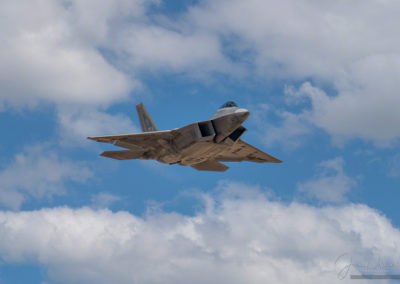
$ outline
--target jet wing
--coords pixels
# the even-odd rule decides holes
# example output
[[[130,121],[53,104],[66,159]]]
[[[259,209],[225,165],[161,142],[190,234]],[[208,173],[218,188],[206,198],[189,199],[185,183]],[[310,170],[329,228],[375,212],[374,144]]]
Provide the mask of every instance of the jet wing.
[[[158,144],[160,140],[169,140],[173,138],[173,130],[168,130],[166,131],[157,131],[140,133],[134,134],[112,135],[108,136],[88,137],[88,139],[94,140],[98,142],[109,143],[114,144],[114,145],[137,151],[141,150],[145,150],[153,147],[153,146],[158,146],[161,144]]]
[[[218,162],[218,161],[209,160],[204,162],[192,165],[192,167],[200,171],[226,171],[229,167],[223,164]]]
[[[281,161],[267,154],[260,150],[241,140],[238,140],[234,145],[227,150],[216,156],[214,160],[221,161],[231,162],[236,161],[248,161],[261,163],[266,162],[277,163],[281,163]]]

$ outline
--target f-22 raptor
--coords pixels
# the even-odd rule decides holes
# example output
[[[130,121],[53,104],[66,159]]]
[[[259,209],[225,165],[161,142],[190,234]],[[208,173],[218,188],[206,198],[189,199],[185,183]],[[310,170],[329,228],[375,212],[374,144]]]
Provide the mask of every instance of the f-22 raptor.
[[[101,156],[107,157],[119,160],[139,159],[150,160],[156,160],[162,163],[171,164],[178,164],[184,166],[189,166],[201,171],[226,171],[229,167],[219,162],[234,162],[247,161],[261,163],[267,162],[276,163],[280,163],[281,161],[244,142],[240,138],[246,130],[242,125],[250,113],[247,109],[239,108],[234,102],[230,101],[221,106],[215,114],[208,120],[193,123],[177,129],[163,131],[159,131],[151,118],[142,103],[136,105],[138,115],[143,133],[92,137],[87,138],[100,142],[109,143],[128,149],[119,151],[104,151]]]

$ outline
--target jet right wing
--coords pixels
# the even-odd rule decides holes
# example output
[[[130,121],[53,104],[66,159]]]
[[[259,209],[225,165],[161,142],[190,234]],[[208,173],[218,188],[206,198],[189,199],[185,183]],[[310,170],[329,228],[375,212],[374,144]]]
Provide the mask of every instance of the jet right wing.
[[[240,139],[234,144],[234,145],[227,150],[216,156],[214,160],[221,161],[229,162],[238,161],[248,161],[261,163],[265,162],[278,163],[283,162],[254,147]]]
[[[160,146],[159,141],[162,140],[169,140],[173,138],[173,130],[168,130],[166,131],[161,131],[147,132],[134,134],[112,135],[108,136],[88,137],[88,139],[94,140],[98,142],[109,143],[122,147],[138,151],[141,150],[145,150]]]

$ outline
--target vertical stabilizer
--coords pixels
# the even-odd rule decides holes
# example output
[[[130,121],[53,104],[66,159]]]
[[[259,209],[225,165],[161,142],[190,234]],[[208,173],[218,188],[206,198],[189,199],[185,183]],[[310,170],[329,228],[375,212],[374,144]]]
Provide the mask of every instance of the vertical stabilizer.
[[[136,107],[142,130],[144,132],[158,131],[157,127],[156,126],[153,121],[149,115],[142,102],[140,102],[140,103],[136,105]]]

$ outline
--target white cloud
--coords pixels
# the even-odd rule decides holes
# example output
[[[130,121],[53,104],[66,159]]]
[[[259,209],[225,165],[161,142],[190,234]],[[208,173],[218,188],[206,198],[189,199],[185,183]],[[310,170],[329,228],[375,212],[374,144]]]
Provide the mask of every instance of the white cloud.
[[[93,194],[91,198],[92,206],[95,208],[108,208],[113,204],[121,200],[122,199],[118,196],[110,193],[102,192],[101,192],[99,193],[94,195]]]
[[[178,29],[162,21],[159,25],[153,23],[147,14],[149,5],[158,1],[127,0],[85,1],[25,0],[17,2],[6,0],[0,4],[2,43],[0,50],[0,106],[18,107],[23,106],[34,106],[42,101],[60,104],[108,105],[127,98],[130,92],[140,85],[136,73],[143,71],[163,70],[169,72],[184,72],[201,73],[200,69],[208,70],[212,69],[226,72],[231,69],[221,52],[220,43],[216,35],[199,32],[184,32],[185,23]]]
[[[315,3],[309,0],[251,0],[247,1],[231,0],[204,1],[171,18],[156,13],[148,6],[157,1],[126,0],[108,1],[56,1],[52,0],[8,1],[0,3],[0,16],[3,20],[0,29],[3,41],[0,51],[0,105],[31,105],[43,100],[57,104],[72,103],[97,105],[108,104],[127,98],[131,90],[139,84],[138,79],[142,72],[157,72],[181,74],[197,77],[208,76],[218,73],[240,76],[245,81],[255,76],[257,82],[262,78],[304,81],[309,79],[330,86],[337,95],[329,96],[321,90],[315,96],[307,93],[312,102],[310,121],[335,137],[368,139],[380,144],[395,142],[400,135],[396,122],[400,119],[396,106],[400,103],[398,74],[400,70],[400,31],[394,27],[400,26],[400,6],[397,0],[380,1],[368,0],[360,2],[336,1]]]
[[[376,85],[375,88],[363,86],[357,90],[353,89],[342,91],[336,96],[329,96],[321,89],[314,86],[307,82],[303,84],[296,90],[292,88],[287,91],[288,96],[292,96],[296,99],[302,98],[307,98],[311,101],[312,105],[311,109],[296,115],[298,117],[302,117],[307,121],[323,129],[332,135],[335,142],[342,143],[344,139],[353,138],[362,138],[373,141],[380,146],[387,146],[398,140],[400,132],[396,122],[400,120],[400,115],[396,108],[400,101],[400,97],[394,91],[398,88],[393,86],[392,90],[387,86],[391,83],[384,83],[386,92],[378,87],[375,82],[369,83],[369,85]],[[370,78],[371,82],[375,79]]]
[[[326,83],[336,92],[337,96],[328,96],[321,90],[318,95],[310,96],[313,106],[311,110],[311,121],[336,138],[359,138],[372,140],[379,144],[391,143],[400,136],[400,132],[396,122],[400,120],[400,115],[396,108],[400,103],[398,75],[400,71],[400,31],[393,27],[400,26],[400,18],[396,16],[400,11],[399,2],[394,0],[384,2],[373,0],[359,2],[333,1],[318,2],[306,0],[260,1],[256,0],[244,1],[235,0],[231,1],[221,0],[219,1],[207,1],[198,7],[191,9],[188,17],[202,29],[219,34],[222,38],[234,34],[236,39],[228,43],[231,50],[236,45],[247,48],[247,53],[243,53],[237,60],[247,65],[255,76],[265,76],[269,78],[300,81],[311,78],[315,81]]]
[[[353,263],[363,263],[380,259],[381,263],[394,263],[398,260],[400,231],[392,226],[388,220],[378,212],[366,206],[350,204],[346,206],[319,208],[297,203],[286,204],[270,200],[255,187],[233,183],[222,183],[218,189],[222,194],[204,196],[206,209],[191,216],[174,213],[159,212],[143,217],[139,217],[126,212],[113,212],[105,210],[58,208],[16,213],[0,211],[0,256],[5,263],[36,263],[46,268],[51,278],[62,283],[259,283],[338,283],[338,272],[344,264],[343,259],[335,265],[336,259],[345,252],[353,255]],[[360,272],[353,266],[349,272],[356,274]],[[343,281],[350,282],[348,274]]]
[[[146,26],[130,27],[121,39],[121,48],[129,55],[131,65],[138,71],[163,71],[169,73],[178,73],[183,72],[192,76],[206,76],[206,72],[238,73],[240,70],[235,71],[233,66],[228,59],[223,56],[221,43],[216,35],[208,33],[196,32],[185,32],[185,23],[182,23],[178,31],[156,26]]]
[[[59,128],[58,132],[59,132],[62,145],[92,145],[94,141],[88,141],[86,138],[90,136],[97,136],[119,134],[123,134],[139,132],[138,128],[132,122],[130,118],[123,114],[119,114],[113,115],[90,108],[60,107],[57,112]]]
[[[208,31],[224,35],[234,34],[238,36],[235,41],[241,45],[245,43],[249,49],[254,50],[253,64],[258,66],[258,71],[266,73],[272,76],[295,77],[302,79],[310,76],[331,80],[357,61],[372,54],[392,54],[399,50],[399,31],[393,28],[400,20],[395,16],[400,7],[397,1],[386,1],[383,5],[380,1],[371,0],[360,2],[348,2],[342,1],[317,3],[307,0],[260,1],[252,0],[244,2],[239,0],[230,1],[222,0],[218,1],[207,1],[203,4],[190,10],[188,17],[200,27]],[[375,22],[382,22],[382,25],[376,25]]]
[[[95,1],[55,1],[51,0],[15,1],[1,1],[0,8],[2,43],[0,50],[0,104],[15,106],[32,106],[41,101],[60,103],[99,104],[106,104],[126,98],[136,83],[125,74],[115,68],[107,61],[99,50],[107,43],[107,36],[114,20],[124,16],[129,10],[129,16],[133,16],[143,10],[141,1],[103,1],[99,3]]]
[[[30,198],[39,199],[50,198],[55,195],[64,193],[64,186],[68,181],[79,182],[84,182],[92,176],[92,172],[83,164],[60,158],[54,151],[43,146],[35,146],[27,148],[24,152],[17,154],[12,162],[0,171],[0,204],[13,209],[19,209],[23,202]]]
[[[318,172],[311,180],[298,184],[298,189],[300,192],[304,192],[311,197],[324,202],[331,202],[338,203],[346,200],[346,195],[350,190],[356,186],[357,182],[346,174],[343,169],[344,165],[344,160],[340,156],[334,159],[321,162],[318,166]]]

